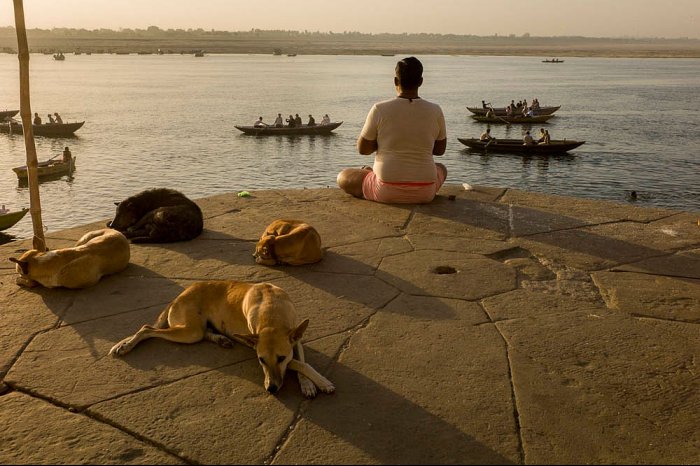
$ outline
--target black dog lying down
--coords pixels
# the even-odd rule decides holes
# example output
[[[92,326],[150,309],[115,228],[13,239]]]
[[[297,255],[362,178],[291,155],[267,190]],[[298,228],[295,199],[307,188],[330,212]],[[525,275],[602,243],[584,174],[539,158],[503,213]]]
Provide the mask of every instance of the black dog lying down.
[[[197,204],[178,191],[166,188],[156,188],[143,191],[118,203],[115,218],[106,225],[121,232],[134,243],[159,243],[189,240],[198,236],[203,231],[203,218],[201,210]]]

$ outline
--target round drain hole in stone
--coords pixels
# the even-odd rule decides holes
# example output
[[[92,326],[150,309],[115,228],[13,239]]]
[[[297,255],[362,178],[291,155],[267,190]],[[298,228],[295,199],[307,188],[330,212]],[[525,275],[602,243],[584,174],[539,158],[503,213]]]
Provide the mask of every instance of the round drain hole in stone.
[[[443,274],[452,274],[457,273],[457,271],[454,267],[448,266],[438,266],[432,269],[433,273],[442,275]]]

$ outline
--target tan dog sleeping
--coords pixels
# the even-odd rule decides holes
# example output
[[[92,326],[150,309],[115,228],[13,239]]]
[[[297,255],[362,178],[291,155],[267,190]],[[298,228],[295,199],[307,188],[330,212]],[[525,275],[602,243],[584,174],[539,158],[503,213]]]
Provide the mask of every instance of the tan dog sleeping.
[[[74,247],[66,248],[43,252],[33,249],[22,254],[19,259],[11,258],[9,260],[16,263],[16,270],[20,276],[15,280],[18,285],[28,287],[39,285],[50,288],[56,287],[77,288],[84,288],[97,284],[103,276],[119,272],[126,268],[130,259],[130,249],[129,242],[124,235],[115,230],[108,228],[89,232],[79,239]]]
[[[153,326],[145,325],[136,333],[114,345],[110,351],[111,355],[124,355],[129,352],[140,342],[149,338],[158,338],[181,343],[195,343],[205,339],[225,347],[232,347],[233,340],[255,349],[265,377],[264,387],[271,394],[277,393],[282,386],[287,368],[296,371],[302,392],[306,397],[314,397],[317,392],[316,387],[327,393],[333,392],[335,388],[332,383],[305,362],[301,339],[309,321],[298,322],[294,306],[288,295],[280,287],[267,283],[256,284],[234,281],[221,280],[198,282],[187,288],[163,310]]]
[[[314,263],[320,261],[323,256],[320,234],[310,225],[300,220],[287,220],[279,219],[272,222],[265,230],[257,244],[254,256],[257,263],[263,265],[301,265]]]

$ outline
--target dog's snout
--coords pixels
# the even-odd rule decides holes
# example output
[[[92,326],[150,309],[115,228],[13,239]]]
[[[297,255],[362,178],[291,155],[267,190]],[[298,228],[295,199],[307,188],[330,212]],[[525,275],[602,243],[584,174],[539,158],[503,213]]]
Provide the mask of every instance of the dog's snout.
[[[271,394],[275,394],[278,392],[279,388],[276,384],[271,384],[267,387],[267,391]]]
[[[111,228],[112,224],[112,221],[108,221],[106,224],[106,226],[107,228]]]

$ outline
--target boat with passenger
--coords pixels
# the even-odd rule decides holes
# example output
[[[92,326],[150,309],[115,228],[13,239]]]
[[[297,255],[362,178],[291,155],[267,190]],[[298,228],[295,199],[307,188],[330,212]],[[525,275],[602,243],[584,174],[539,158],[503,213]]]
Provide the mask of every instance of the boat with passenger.
[[[254,126],[247,126],[235,125],[235,128],[248,135],[254,135],[258,136],[263,135],[309,135],[328,134],[341,125],[343,121],[324,124],[318,124],[310,126],[303,124],[300,126],[291,127],[287,126],[279,127],[272,125],[258,127]]]
[[[76,157],[71,157],[70,160],[55,159],[63,154],[58,154],[58,155],[48,160],[38,163],[37,170],[39,178],[58,178],[62,176],[72,176],[75,169],[75,165]],[[28,170],[26,165],[18,167],[12,169],[16,174],[20,182],[28,180]]]
[[[75,132],[83,126],[85,121],[80,122],[64,123],[49,123],[37,125],[33,124],[33,134],[36,136],[61,137],[73,136]],[[9,120],[3,124],[0,124],[0,133],[17,134],[23,134],[23,124],[15,120]]]
[[[548,143],[541,143],[528,145],[524,144],[522,139],[499,139],[488,141],[483,141],[478,138],[458,138],[459,142],[465,145],[471,149],[486,152],[498,152],[515,153],[527,155],[539,155],[563,153],[581,146],[586,141],[566,140],[552,140]]]
[[[482,123],[505,124],[526,124],[545,123],[555,115],[546,115],[524,116],[519,115],[517,116],[499,116],[497,115],[490,117],[479,115],[470,115],[475,120]]]
[[[544,106],[533,109],[534,115],[551,115],[561,108],[561,106]],[[472,113],[476,115],[485,116],[490,107],[471,107],[467,106],[467,109]],[[507,107],[493,107],[494,115],[501,116],[507,116]],[[516,112],[520,112],[520,107],[516,107]]]

